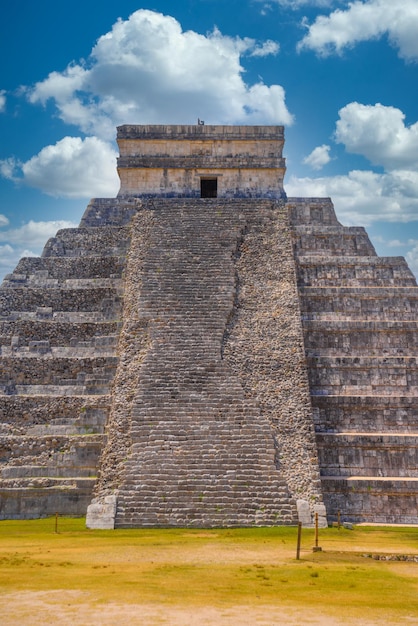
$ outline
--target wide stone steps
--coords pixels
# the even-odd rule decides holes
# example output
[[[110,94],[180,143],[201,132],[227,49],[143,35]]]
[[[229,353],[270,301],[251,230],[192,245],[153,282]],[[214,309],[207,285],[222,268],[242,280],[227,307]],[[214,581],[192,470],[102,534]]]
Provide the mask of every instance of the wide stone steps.
[[[131,410],[131,450],[124,467],[124,478],[118,494],[116,527],[149,526],[211,526],[295,523],[297,519],[295,503],[277,466],[276,452],[271,427],[257,405],[245,396],[243,387],[222,358],[223,341],[236,296],[236,277],[233,258],[240,244],[247,221],[246,206],[253,208],[253,203],[187,202],[153,201],[152,206],[155,223],[151,233],[148,251],[142,262],[142,283],[138,307],[144,317],[149,320],[151,342],[141,366],[136,395]]]

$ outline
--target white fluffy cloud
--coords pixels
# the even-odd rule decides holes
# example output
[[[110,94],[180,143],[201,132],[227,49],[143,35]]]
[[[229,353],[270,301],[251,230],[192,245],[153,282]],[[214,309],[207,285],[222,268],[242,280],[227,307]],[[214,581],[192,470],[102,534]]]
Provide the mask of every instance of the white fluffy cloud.
[[[418,5],[416,0],[370,0],[349,2],[348,9],[344,10],[337,9],[328,16],[321,15],[309,26],[305,20],[308,32],[299,44],[298,49],[306,48],[311,49],[324,56],[334,53],[340,54],[346,49],[362,41],[377,39],[387,35],[392,46],[398,49],[400,57],[410,61],[418,61]]]
[[[6,91],[4,90],[0,90],[0,112],[1,112],[5,111],[6,105]]]
[[[250,54],[250,56],[255,57],[263,57],[271,55],[277,55],[280,49],[279,45],[276,41],[268,40],[261,44],[255,47]]]
[[[332,160],[329,155],[330,147],[331,146],[323,144],[323,145],[317,147],[302,161],[311,167],[315,170],[319,170]]]
[[[99,38],[87,64],[70,66],[63,72],[53,72],[43,81],[36,84],[27,94],[31,102],[46,103],[50,98],[54,101],[63,120],[77,126],[84,132],[108,139],[114,136],[116,125],[126,123],[195,123],[199,116],[209,123],[276,124],[292,124],[292,116],[286,107],[284,89],[277,85],[268,86],[263,84],[247,85],[243,79],[242,55],[262,56],[278,53],[278,44],[270,40],[260,44],[253,39],[223,36],[216,28],[211,34],[202,35],[193,31],[184,32],[176,18],[141,9],[132,14],[128,20],[116,22],[111,31]]]
[[[418,171],[412,179],[410,172],[396,172],[380,174],[370,171],[353,170],[346,175],[312,178],[303,178],[291,177],[285,186],[288,196],[315,197],[331,197],[334,203],[340,220],[346,225],[368,225],[375,221],[406,222],[418,219]]]
[[[337,142],[344,144],[349,152],[363,155],[374,164],[381,165],[390,170],[410,168],[414,169],[418,168],[418,122],[408,127],[404,125],[405,115],[401,110],[379,104],[373,106],[360,104],[356,102],[352,102],[339,111],[340,118],[337,122],[335,135]]]
[[[54,145],[46,146],[36,155],[24,163],[20,163],[11,159],[6,160],[0,163],[0,171],[4,177],[40,189],[45,193],[54,196],[73,198],[90,198],[94,196],[115,196],[119,188],[119,181],[116,171],[116,153],[110,144],[95,137],[88,137],[83,140],[77,137],[65,137]]]
[[[347,151],[364,156],[375,165],[383,166],[385,172],[379,173],[370,170],[352,171],[345,175],[313,178],[302,178],[292,177],[286,185],[288,196],[329,196],[333,199],[337,212],[343,223],[355,225],[362,224],[367,225],[375,221],[408,222],[418,219],[418,122],[408,127],[404,123],[405,116],[401,110],[379,104],[373,106],[351,102],[339,111],[339,118],[336,124],[335,140],[345,145]],[[314,166],[316,157],[324,156],[325,145],[315,149],[303,162]]]
[[[6,230],[0,230],[0,242],[21,246],[39,247],[44,245],[49,238],[54,236],[58,230],[66,228],[74,228],[78,225],[70,221],[64,220],[38,221],[31,220],[18,228],[13,228]]]

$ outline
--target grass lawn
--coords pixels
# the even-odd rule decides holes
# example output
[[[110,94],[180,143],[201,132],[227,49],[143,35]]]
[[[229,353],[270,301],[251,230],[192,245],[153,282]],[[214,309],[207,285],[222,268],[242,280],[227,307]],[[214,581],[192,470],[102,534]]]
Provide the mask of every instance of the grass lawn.
[[[228,625],[337,624],[418,624],[418,562],[384,561],[365,558],[365,554],[418,555],[418,528],[356,527],[352,530],[332,528],[320,530],[319,543],[323,552],[313,552],[314,538],[312,530],[303,530],[301,559],[295,560],[297,529],[293,527],[203,530],[178,529],[95,531],[85,529],[85,519],[60,518],[56,534],[54,519],[0,522],[0,623],[5,626],[27,624],[110,625],[139,624],[180,626],[222,624]]]

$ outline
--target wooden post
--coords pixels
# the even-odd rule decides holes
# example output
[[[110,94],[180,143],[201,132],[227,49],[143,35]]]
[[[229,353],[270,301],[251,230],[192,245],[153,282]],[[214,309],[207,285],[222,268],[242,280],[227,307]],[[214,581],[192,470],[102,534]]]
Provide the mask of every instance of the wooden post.
[[[55,533],[58,533],[58,512],[56,512],[55,515]]]
[[[299,521],[298,526],[297,544],[296,559],[299,560],[300,558],[300,551],[301,539],[302,523],[300,522]]]
[[[339,528],[340,530],[341,524],[341,514],[340,510],[338,510],[337,515],[338,530]]]
[[[322,548],[318,546],[318,512],[316,512],[315,515],[315,545],[313,548],[313,552],[317,552],[322,551]]]

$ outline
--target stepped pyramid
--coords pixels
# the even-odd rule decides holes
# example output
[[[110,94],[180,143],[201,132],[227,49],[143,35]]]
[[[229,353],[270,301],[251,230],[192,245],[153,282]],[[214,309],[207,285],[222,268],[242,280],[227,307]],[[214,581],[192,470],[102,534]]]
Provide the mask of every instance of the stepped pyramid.
[[[418,287],[403,258],[378,258],[364,229],[340,226],[329,198],[286,198],[284,190],[283,127],[195,126],[123,126],[118,128],[120,191],[116,199],[92,199],[78,228],[62,230],[47,243],[41,258],[24,258],[0,286],[0,381],[0,519],[33,518],[58,513],[87,516],[87,525],[97,528],[163,526],[215,527],[312,523],[317,512],[323,525],[340,513],[346,521],[417,523],[418,492],[416,360]]]

